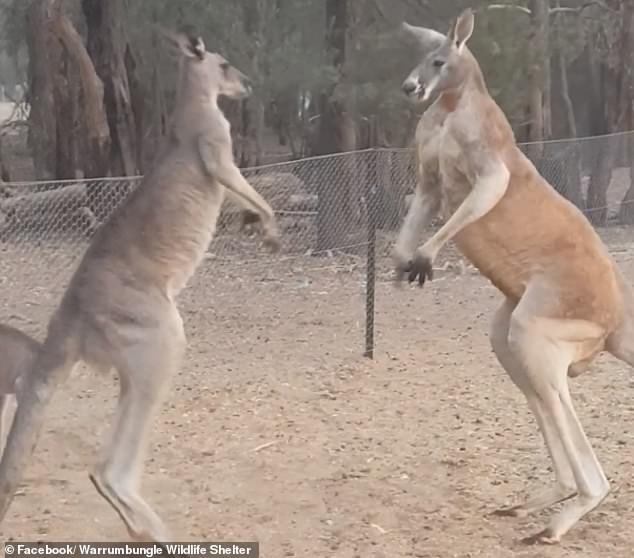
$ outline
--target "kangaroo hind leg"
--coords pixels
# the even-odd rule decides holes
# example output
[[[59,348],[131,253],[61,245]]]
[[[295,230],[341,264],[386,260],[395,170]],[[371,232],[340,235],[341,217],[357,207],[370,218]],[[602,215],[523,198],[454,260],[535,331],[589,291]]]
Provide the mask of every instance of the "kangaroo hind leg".
[[[154,330],[144,331],[142,336],[136,343],[125,348],[115,364],[120,380],[120,395],[110,442],[103,447],[100,459],[90,478],[100,495],[108,501],[124,522],[131,537],[136,541],[164,543],[169,541],[169,534],[162,520],[138,492],[151,424],[173,375],[179,366],[185,345],[185,339],[180,318],[174,308],[173,315]]]
[[[555,478],[555,483],[530,496],[526,503],[496,510],[496,515],[523,517],[533,513],[541,511],[576,495],[576,487],[573,474],[563,447],[550,422],[546,419],[542,406],[539,402],[537,394],[528,380],[522,363],[509,346],[509,332],[511,315],[516,305],[507,299],[497,311],[491,324],[490,340],[492,348],[498,360],[513,382],[522,392],[526,398],[529,406],[534,415],[552,461]]]
[[[516,382],[524,392],[531,406],[543,424],[542,430],[551,455],[554,467],[559,469],[559,475],[568,470],[563,464],[567,462],[576,486],[576,497],[567,500],[559,511],[553,515],[549,524],[543,531],[525,539],[529,543],[537,542],[550,543],[557,542],[582,518],[601,503],[609,491],[609,483],[585,434],[574,408],[569,391],[568,376],[570,365],[587,360],[596,349],[603,344],[604,330],[596,324],[583,320],[559,319],[548,317],[548,309],[552,307],[554,297],[549,284],[529,284],[522,300],[511,314],[507,339],[510,351],[521,365],[516,370]],[[569,484],[570,478],[566,472],[564,487]]]

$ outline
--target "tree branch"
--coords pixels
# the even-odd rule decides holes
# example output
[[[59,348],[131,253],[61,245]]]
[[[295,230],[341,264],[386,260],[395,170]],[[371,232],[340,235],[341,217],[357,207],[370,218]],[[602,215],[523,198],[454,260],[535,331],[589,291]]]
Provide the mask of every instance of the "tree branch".
[[[572,13],[579,14],[588,8],[596,6],[601,8],[604,10],[616,12],[618,10],[615,10],[603,2],[599,0],[592,0],[581,5],[577,7],[556,7],[549,10],[550,15],[554,14],[563,13]]]
[[[495,10],[506,9],[508,10],[519,11],[525,14],[530,15],[532,13],[530,9],[523,6],[516,5],[512,4],[491,4],[485,7],[486,10]]]
[[[565,13],[576,14],[580,14],[588,8],[596,6],[608,11],[618,12],[600,0],[591,0],[578,7],[561,7],[561,6],[549,9],[549,15],[553,15]],[[484,9],[489,10],[499,10],[503,9],[515,11],[518,11],[527,15],[533,15],[530,9],[526,7],[512,4],[490,4]]]

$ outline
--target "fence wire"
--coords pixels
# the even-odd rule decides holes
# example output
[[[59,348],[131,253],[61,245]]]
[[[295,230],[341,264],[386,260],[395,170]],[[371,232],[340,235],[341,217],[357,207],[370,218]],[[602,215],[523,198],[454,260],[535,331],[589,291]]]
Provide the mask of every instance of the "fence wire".
[[[258,239],[239,230],[239,208],[227,200],[203,264],[179,300],[189,329],[199,346],[221,341],[237,351],[253,353],[255,361],[269,356],[271,346],[282,352],[301,346],[319,363],[321,354],[343,357],[374,349],[374,287],[381,293],[378,310],[390,299],[392,270],[389,253],[416,185],[414,157],[410,149],[377,149],[299,160],[243,170],[246,179],[271,203],[278,217],[283,242],[281,252],[272,256],[261,247]],[[5,293],[3,319],[39,336],[95,230],[139,183],[140,177],[91,180],[4,184],[0,186],[0,285]],[[631,163],[634,159],[634,134],[621,134],[585,139],[524,145],[520,146],[554,188],[586,212],[596,224],[630,222]],[[457,258],[439,265],[465,265]]]

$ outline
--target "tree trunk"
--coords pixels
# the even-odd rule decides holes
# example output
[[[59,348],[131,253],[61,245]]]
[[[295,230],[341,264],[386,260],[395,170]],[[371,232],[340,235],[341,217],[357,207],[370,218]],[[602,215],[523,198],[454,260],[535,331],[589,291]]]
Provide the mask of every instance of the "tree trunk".
[[[587,93],[590,99],[589,106],[590,106],[589,123],[591,135],[605,135],[608,131],[607,115],[606,112],[608,104],[606,98],[606,85],[605,66],[602,64],[603,56],[598,46],[590,42],[586,47],[585,52],[587,59],[588,74],[589,80]]]
[[[33,159],[37,179],[46,179],[55,177],[56,157],[57,126],[54,94],[53,73],[59,64],[58,58],[59,52],[51,36],[51,0],[33,0],[27,10],[26,22],[29,65],[29,100],[30,105],[28,143]]]
[[[580,210],[584,211],[586,207],[581,185],[582,181],[582,174],[580,145],[576,142],[574,142],[567,167],[568,171],[568,189],[566,197],[576,205]],[[566,115],[568,127],[568,137],[574,140],[577,136],[577,130],[573,104],[569,92],[568,75],[565,58],[561,46],[559,44],[558,61],[561,78],[561,92],[566,110]]]
[[[55,102],[55,116],[58,122],[57,131],[55,166],[55,178],[60,179],[72,179],[76,177],[80,168],[80,161],[77,143],[80,120],[78,112],[79,90],[78,85],[79,77],[76,69],[65,51],[63,56],[58,59],[59,66],[53,69],[53,94]]]
[[[627,129],[632,130],[634,125],[634,78],[631,61],[631,54],[634,49],[634,0],[625,0],[623,4],[622,28],[620,45],[621,59],[622,63],[619,72],[621,83],[619,94],[619,122],[616,122],[620,129]],[[630,156],[630,185],[620,205],[619,217],[622,224],[634,224],[634,181],[634,161],[631,157],[634,152],[634,142],[631,137],[627,139]]]
[[[82,9],[87,26],[87,47],[97,72],[104,85],[104,99],[111,139],[110,170],[113,175],[136,175],[139,170],[139,147],[137,143],[137,131],[132,103],[132,97],[125,60],[127,42],[122,24],[123,12],[121,8],[121,0],[82,0]]]
[[[108,130],[104,112],[102,86],[80,37],[70,21],[63,13],[61,0],[35,0],[30,4],[27,15],[30,66],[29,70],[31,86],[29,143],[33,156],[37,178],[74,178],[79,175],[102,176],[107,169],[103,155],[108,143]]]
[[[543,49],[544,54],[542,75],[543,77],[543,91],[542,100],[543,106],[542,110],[543,116],[543,131],[544,139],[548,140],[552,138],[552,80],[551,57],[550,46],[548,41],[550,33],[548,22],[549,22],[548,15],[546,15],[546,29],[544,35],[546,39]],[[548,1],[546,8],[548,10]]]
[[[144,139],[145,103],[146,93],[143,86],[136,74],[137,62],[129,42],[126,46],[124,59],[131,95],[131,106],[134,117],[135,129],[135,142],[137,149],[137,160],[136,162],[139,173],[143,174],[144,166]]]
[[[557,60],[559,69],[561,84],[561,95],[566,111],[566,119],[568,131],[568,138],[577,138],[577,130],[574,109],[569,90],[568,70],[564,52],[564,46],[560,36],[558,34],[556,40]],[[563,21],[563,16],[557,15],[558,22]],[[560,0],[556,1],[556,8],[560,8]],[[577,28],[580,33],[581,27],[577,22]]]
[[[546,137],[550,123],[550,106],[546,106],[550,99],[550,93],[546,94],[546,89],[549,85],[550,80],[546,73],[550,66],[548,58],[549,10],[549,0],[530,0],[529,4],[531,11],[530,52],[531,56],[528,75],[529,89],[529,142],[542,142]],[[530,157],[537,158],[541,156],[544,147],[539,144],[529,146]]]
[[[620,204],[619,213],[619,221],[623,224],[627,224],[629,225],[634,224],[634,163],[631,162],[629,172],[630,185],[623,198]],[[628,152],[630,155],[630,161],[634,161],[634,140],[631,136],[626,139],[628,146]]]
[[[560,71],[561,87],[561,93],[566,111],[566,118],[568,133],[568,138],[576,138],[578,134],[577,133],[576,120],[574,112],[574,108],[569,91],[568,76],[567,64],[564,56],[562,50],[559,50],[558,61]]]
[[[265,20],[266,0],[243,0],[243,15],[244,29],[250,44],[248,55],[251,64],[248,73],[255,85],[253,94],[244,102],[243,123],[243,149],[242,158],[247,161],[248,166],[256,166],[262,164],[263,150],[263,138],[265,126],[265,116],[264,97],[266,93],[262,90],[263,78],[262,74],[266,71],[262,54],[266,49]]]
[[[581,184],[581,179],[582,175],[580,149],[579,145],[575,142],[571,149],[571,156],[566,156],[566,168],[567,184],[566,197],[576,205],[580,210],[585,211],[585,202],[582,191]],[[561,83],[561,95],[566,111],[567,133],[569,138],[574,139],[577,137],[577,129],[573,103],[570,95],[567,64],[564,53],[564,46],[562,41],[558,34],[556,41],[557,61]],[[555,7],[560,8],[560,0],[557,0]],[[562,16],[558,15],[558,20],[563,20]],[[580,31],[580,26],[577,24]]]
[[[61,178],[75,178],[77,171],[81,170],[84,175],[90,177],[102,177],[108,172],[107,151],[109,144],[109,132],[103,104],[103,87],[81,38],[68,18],[62,12],[62,2],[57,2],[54,23],[55,34],[63,47],[66,69],[56,81],[56,96],[64,107],[64,102],[68,103],[67,110],[57,115],[59,126],[58,141],[69,145],[72,165],[65,171],[59,167],[57,176]],[[58,168],[63,161],[58,159]]]
[[[586,214],[590,221],[596,226],[604,226],[607,222],[607,192],[611,179],[614,154],[612,149],[610,149],[610,143],[607,138],[602,138],[596,153],[588,187],[587,200],[587,209]]]
[[[153,157],[157,153],[167,131],[168,121],[168,114],[165,90],[161,73],[160,60],[153,57],[152,61],[151,84],[151,89],[152,93],[150,125],[151,129],[151,141],[149,146],[146,140],[143,144],[143,149],[141,154],[144,159],[151,153]],[[151,45],[153,52],[160,52],[160,46],[157,33],[152,33]],[[152,15],[154,24],[159,23],[159,14],[158,3],[154,3]],[[142,169],[144,165],[140,165]]]
[[[335,97],[336,85],[343,81],[343,74],[346,58],[346,42],[349,20],[349,11],[348,0],[326,0],[326,38],[327,50],[332,56],[332,64],[338,77],[335,82],[320,93],[318,97],[319,122],[312,153],[314,155],[322,155],[354,149],[355,137],[354,121],[341,100]],[[355,178],[343,168],[329,169],[317,177],[318,205],[317,225],[318,231],[317,250],[321,252],[343,245],[351,223],[349,190],[351,186],[350,181]],[[346,161],[340,158],[332,160],[331,164],[338,166]]]

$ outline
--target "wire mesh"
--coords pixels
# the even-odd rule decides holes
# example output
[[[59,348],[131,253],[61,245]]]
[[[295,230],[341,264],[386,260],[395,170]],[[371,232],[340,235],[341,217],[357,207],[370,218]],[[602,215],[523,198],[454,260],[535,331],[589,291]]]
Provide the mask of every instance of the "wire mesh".
[[[282,236],[282,250],[273,256],[262,247],[256,234],[249,235],[240,230],[240,208],[229,200],[224,204],[213,240],[197,273],[179,299],[190,340],[200,347],[220,342],[240,353],[255,355],[251,362],[270,357],[272,346],[278,356],[283,349],[300,345],[314,351],[315,363],[326,353],[344,357],[361,353],[363,334],[363,282],[367,241],[364,194],[354,190],[366,182],[374,154],[369,151],[324,158],[318,158],[243,170],[244,177],[270,202],[276,212]],[[0,248],[3,252],[0,268],[0,283],[5,293],[2,319],[41,338],[47,321],[95,231],[140,183],[141,177],[116,179],[4,184],[0,204]]]
[[[634,217],[634,133],[629,132],[603,136],[553,141],[519,145],[520,149],[555,190],[580,208],[595,227],[618,261],[632,259],[632,228]],[[395,315],[407,313],[410,321],[433,321],[436,309],[447,301],[435,295],[436,289],[431,287],[426,303],[434,306],[420,307],[420,297],[415,289],[408,294],[392,288],[393,268],[389,254],[412,196],[416,181],[414,152],[408,149],[380,151],[377,156],[384,159],[378,166],[386,165],[389,178],[382,181],[383,187],[391,191],[398,201],[394,205],[381,204],[378,211],[387,222],[397,221],[397,227],[383,225],[377,236],[377,250],[382,256],[377,259],[377,308],[375,345],[389,351]],[[478,281],[477,272],[449,243],[439,254],[435,264],[435,281],[457,280],[453,296],[467,298],[474,296],[498,298],[493,288]],[[431,222],[425,236],[431,235],[442,223],[437,220]],[[415,304],[418,312],[411,313],[410,307]]]
[[[408,149],[375,149],[306,159],[242,170],[245,177],[275,209],[282,234],[282,252],[272,255],[260,246],[258,238],[239,230],[239,207],[227,200],[218,221],[216,234],[198,271],[179,299],[189,333],[199,347],[221,342],[238,353],[254,355],[249,361],[257,368],[257,362],[301,348],[317,368],[324,355],[340,358],[357,355],[381,342],[383,325],[379,316],[374,338],[374,300],[378,293],[377,311],[380,315],[393,298],[391,249],[416,187],[414,152]],[[89,180],[3,184],[0,188],[0,284],[5,294],[2,319],[41,337],[50,315],[95,230],[140,182],[141,177]],[[618,135],[520,146],[554,188],[581,208],[600,226],[616,220],[630,223],[629,202],[633,134]],[[437,264],[442,269],[463,271],[469,266],[449,248]]]

